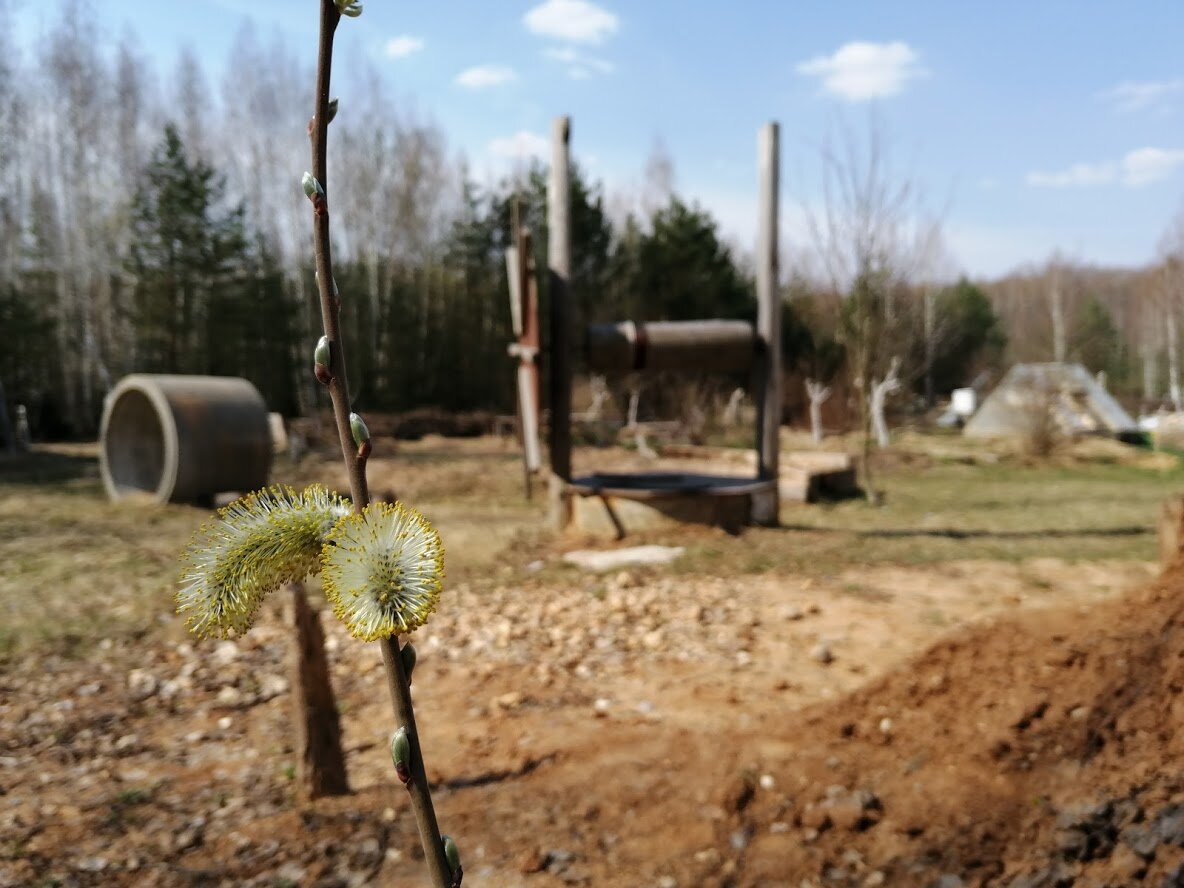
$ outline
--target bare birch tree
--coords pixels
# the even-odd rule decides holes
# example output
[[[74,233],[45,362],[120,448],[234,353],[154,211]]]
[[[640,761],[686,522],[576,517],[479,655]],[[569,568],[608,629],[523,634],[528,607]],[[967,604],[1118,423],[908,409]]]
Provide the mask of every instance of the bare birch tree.
[[[907,345],[898,326],[901,316],[897,302],[918,265],[916,252],[923,215],[915,186],[907,179],[896,176],[890,165],[883,130],[875,119],[870,117],[867,132],[861,139],[844,126],[837,144],[829,142],[822,147],[822,185],[823,209],[821,214],[808,212],[809,225],[823,267],[833,290],[846,294],[842,310],[841,335],[847,351],[847,367],[858,404],[863,443],[862,468],[865,491],[870,499],[875,500],[870,461],[874,419],[873,398],[875,383],[883,385]],[[885,387],[876,402],[880,407],[892,387]]]

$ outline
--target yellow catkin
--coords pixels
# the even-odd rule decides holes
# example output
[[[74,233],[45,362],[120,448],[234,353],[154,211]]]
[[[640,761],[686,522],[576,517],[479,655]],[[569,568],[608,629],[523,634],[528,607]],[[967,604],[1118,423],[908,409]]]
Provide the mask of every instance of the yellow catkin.
[[[185,616],[190,630],[200,637],[246,632],[265,596],[286,582],[300,580],[319,570],[326,537],[336,522],[351,509],[347,500],[316,484],[299,493],[290,487],[276,486],[249,495],[220,510],[217,518],[198,530],[182,558],[181,587],[176,595],[177,611]]]
[[[412,631],[424,623],[434,611],[441,595],[444,573],[444,548],[438,533],[420,513],[400,503],[373,503],[360,514],[350,514],[339,520],[328,536],[322,556],[322,578],[325,594],[336,614],[354,637],[369,641]]]

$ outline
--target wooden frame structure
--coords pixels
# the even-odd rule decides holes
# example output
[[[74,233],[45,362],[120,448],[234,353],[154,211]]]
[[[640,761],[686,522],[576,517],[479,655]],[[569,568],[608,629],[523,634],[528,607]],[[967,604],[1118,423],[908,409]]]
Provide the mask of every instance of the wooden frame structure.
[[[551,518],[558,530],[572,526],[576,498],[599,497],[619,536],[625,533],[619,507],[626,502],[642,503],[680,515],[688,515],[687,505],[697,503],[688,518],[731,526],[745,524],[776,525],[779,519],[779,430],[781,415],[781,307],[778,289],[779,159],[779,125],[771,122],[761,129],[758,142],[759,192],[759,231],[756,257],[758,313],[755,329],[741,321],[701,321],[604,325],[589,330],[589,344],[601,367],[624,370],[714,368],[724,370],[751,368],[757,413],[755,442],[757,469],[756,478],[681,473],[599,474],[573,478],[571,453],[572,341],[570,292],[571,234],[569,161],[571,122],[566,116],[554,120],[547,207],[549,240],[547,280],[550,303],[549,437]]]

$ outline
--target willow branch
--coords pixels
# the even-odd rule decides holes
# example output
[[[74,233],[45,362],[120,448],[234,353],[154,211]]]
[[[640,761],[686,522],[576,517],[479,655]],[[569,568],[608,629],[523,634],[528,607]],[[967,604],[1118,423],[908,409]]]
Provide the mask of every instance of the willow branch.
[[[314,243],[318,288],[324,332],[331,346],[328,387],[355,510],[361,512],[369,502],[364,458],[360,458],[350,427],[350,399],[344,347],[340,327],[340,303],[333,276],[329,222],[329,192],[327,176],[327,136],[329,117],[330,83],[334,34],[341,17],[333,0],[322,0],[314,117],[310,125],[313,173],[325,193],[314,203]],[[407,787],[434,888],[451,888],[456,882],[446,857],[435,814],[416,728],[408,679],[400,657],[397,637],[380,641],[393,709],[399,724],[406,730],[411,746],[411,779]]]

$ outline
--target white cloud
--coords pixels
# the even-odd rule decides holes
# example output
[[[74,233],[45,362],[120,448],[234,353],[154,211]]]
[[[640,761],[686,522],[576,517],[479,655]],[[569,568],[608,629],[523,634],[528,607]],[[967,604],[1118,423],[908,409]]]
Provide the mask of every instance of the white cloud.
[[[387,41],[384,47],[384,53],[388,58],[397,59],[405,57],[421,51],[425,44],[422,38],[406,35],[400,35]]]
[[[615,68],[613,63],[605,59],[587,54],[573,47],[549,47],[543,51],[543,55],[547,58],[567,65],[567,74],[572,79],[587,79],[596,73],[603,74],[611,73]]]
[[[528,30],[537,35],[554,38],[575,43],[597,44],[618,30],[618,16],[587,0],[547,0],[527,12],[523,21]]]
[[[1177,96],[1184,101],[1184,78],[1165,81],[1125,81],[1098,94],[1104,100],[1111,102],[1118,111],[1133,112],[1148,109],[1165,109]]]
[[[1170,177],[1178,167],[1184,166],[1184,150],[1167,150],[1149,147],[1128,152],[1122,160],[1123,182],[1133,188],[1153,183]]]
[[[1052,172],[1029,172],[1025,180],[1030,186],[1059,188],[1100,186],[1120,183],[1129,187],[1140,187],[1169,178],[1179,168],[1184,166],[1184,150],[1147,147],[1128,151],[1118,162],[1076,163],[1063,170]]]
[[[833,55],[816,57],[801,63],[796,67],[799,74],[820,78],[824,91],[850,101],[859,101],[899,94],[910,80],[927,75],[925,69],[919,65],[917,53],[904,42],[878,43],[855,41],[842,45]]]
[[[570,64],[576,62],[579,57],[578,51],[573,47],[551,47],[543,50],[543,55],[550,59]]]
[[[489,143],[488,148],[489,152],[496,157],[514,160],[535,157],[544,157],[549,153],[550,143],[546,137],[524,130],[507,137],[496,138]]]
[[[1027,174],[1026,181],[1028,185],[1036,187],[1085,187],[1113,183],[1117,174],[1117,167],[1112,163],[1076,163],[1066,169],[1054,172],[1045,172],[1035,171]]]
[[[468,68],[457,75],[455,82],[460,86],[477,89],[501,85],[517,80],[517,75],[513,69],[507,66],[495,65],[481,65]]]

